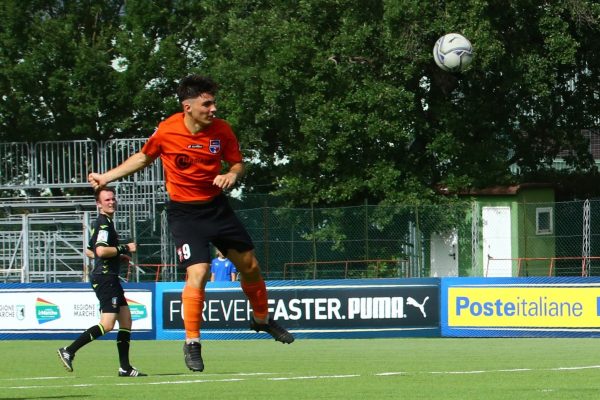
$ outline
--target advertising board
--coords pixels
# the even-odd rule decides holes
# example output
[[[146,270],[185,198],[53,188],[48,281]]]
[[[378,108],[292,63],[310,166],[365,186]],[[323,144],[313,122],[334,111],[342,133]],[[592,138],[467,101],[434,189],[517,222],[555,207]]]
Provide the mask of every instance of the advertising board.
[[[269,311],[272,318],[292,332],[298,338],[433,336],[439,336],[439,278],[422,279],[330,280],[324,281],[266,281],[269,294]],[[258,334],[248,329],[252,309],[238,282],[212,282],[207,285],[202,327],[202,337],[208,339],[249,339],[267,336],[263,333]],[[156,289],[157,339],[180,339],[184,338],[181,298],[183,283],[158,283]]]
[[[8,284],[0,285],[0,338],[32,338],[45,339],[74,338],[89,327],[99,322],[100,317],[98,300],[89,284],[81,283],[65,284]],[[125,294],[132,315],[133,325],[133,330],[137,339],[154,338],[153,327],[154,318],[153,311],[153,284],[124,284]],[[106,336],[112,338],[112,333]]]
[[[588,278],[443,278],[442,283],[442,336],[585,336],[589,337],[600,336],[600,278],[590,277]]]

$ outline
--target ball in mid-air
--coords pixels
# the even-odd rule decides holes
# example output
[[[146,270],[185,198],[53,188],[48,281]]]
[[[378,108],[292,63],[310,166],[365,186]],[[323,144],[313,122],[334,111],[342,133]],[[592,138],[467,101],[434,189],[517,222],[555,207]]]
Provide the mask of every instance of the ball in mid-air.
[[[473,49],[470,41],[460,34],[456,33],[449,33],[439,38],[436,42],[433,49],[433,58],[437,65],[443,70],[451,72],[458,72],[466,68],[471,63],[473,55]]]

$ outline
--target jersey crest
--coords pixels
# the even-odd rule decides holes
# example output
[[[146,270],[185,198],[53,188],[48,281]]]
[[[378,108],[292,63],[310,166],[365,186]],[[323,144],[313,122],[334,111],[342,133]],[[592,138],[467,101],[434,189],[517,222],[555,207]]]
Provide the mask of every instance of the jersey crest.
[[[219,139],[211,139],[209,142],[209,150],[212,154],[216,154],[220,152],[221,148],[221,140]]]

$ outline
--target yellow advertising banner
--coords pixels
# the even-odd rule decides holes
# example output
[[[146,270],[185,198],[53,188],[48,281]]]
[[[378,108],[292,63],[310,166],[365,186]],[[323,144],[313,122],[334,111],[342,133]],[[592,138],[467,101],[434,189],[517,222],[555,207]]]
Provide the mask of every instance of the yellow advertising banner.
[[[600,303],[600,287],[468,287],[453,286],[448,288],[448,327],[497,327],[536,328],[596,328],[600,327],[599,307]]]

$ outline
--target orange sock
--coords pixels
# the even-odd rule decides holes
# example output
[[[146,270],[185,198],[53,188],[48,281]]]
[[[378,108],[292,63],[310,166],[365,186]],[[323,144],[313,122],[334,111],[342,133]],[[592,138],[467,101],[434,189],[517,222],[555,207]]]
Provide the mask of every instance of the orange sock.
[[[182,294],[184,325],[187,339],[196,339],[200,338],[200,328],[205,294],[204,290],[185,285]]]
[[[258,282],[246,283],[242,281],[241,286],[244,292],[248,298],[252,307],[255,318],[263,320],[267,319],[268,313],[268,299],[266,287],[264,280],[261,278]]]

